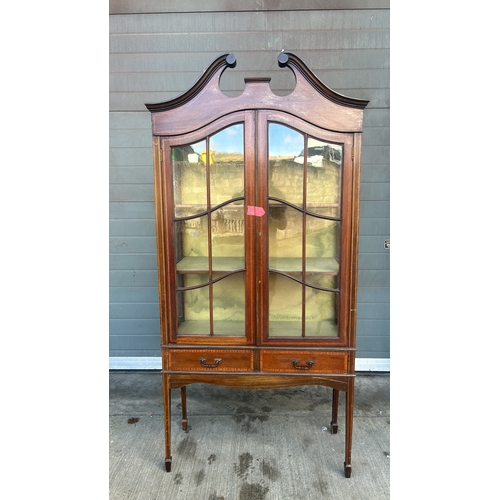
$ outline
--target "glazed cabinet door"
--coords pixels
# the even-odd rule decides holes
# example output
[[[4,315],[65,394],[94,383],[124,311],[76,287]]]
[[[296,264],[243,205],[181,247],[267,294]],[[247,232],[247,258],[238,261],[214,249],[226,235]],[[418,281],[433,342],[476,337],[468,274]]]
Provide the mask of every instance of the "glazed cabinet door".
[[[255,295],[255,268],[252,251],[254,235],[253,221],[246,222],[246,207],[254,196],[254,166],[253,115],[244,112],[230,115],[196,132],[162,140],[165,211],[168,231],[166,235],[167,303],[168,342],[229,344],[249,344],[254,341]]]
[[[184,343],[266,345],[345,346],[349,314],[348,271],[350,267],[350,249],[353,135],[331,132],[285,113],[260,110],[232,113],[195,132],[161,139],[166,227],[167,318],[168,342]]]
[[[352,135],[329,132],[282,113],[261,111],[258,120],[258,204],[268,215],[259,220],[258,233],[261,238],[259,260],[260,264],[259,337],[262,344],[289,345],[341,345],[346,343],[347,309],[347,272],[349,266],[350,201],[352,185]]]

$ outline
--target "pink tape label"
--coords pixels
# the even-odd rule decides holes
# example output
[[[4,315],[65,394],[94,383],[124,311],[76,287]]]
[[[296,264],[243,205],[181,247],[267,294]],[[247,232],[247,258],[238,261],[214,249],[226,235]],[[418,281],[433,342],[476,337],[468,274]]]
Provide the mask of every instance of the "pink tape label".
[[[247,215],[256,216],[260,217],[264,215],[265,214],[265,210],[261,207],[253,206],[248,206],[247,209]]]

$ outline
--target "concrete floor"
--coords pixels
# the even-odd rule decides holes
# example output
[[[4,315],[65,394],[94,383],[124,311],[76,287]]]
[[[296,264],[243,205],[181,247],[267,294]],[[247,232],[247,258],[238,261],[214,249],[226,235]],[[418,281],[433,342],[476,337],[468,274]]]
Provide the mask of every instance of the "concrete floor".
[[[187,386],[188,432],[181,430],[180,389],[173,390],[172,455],[172,471],[166,474],[164,466],[163,416],[161,378],[159,372],[110,372],[110,419],[109,476],[110,500],[282,500],[311,499],[376,500],[389,499],[390,457],[390,413],[389,408],[390,374],[357,374],[356,383],[351,479],[344,478],[344,442],[345,394],[341,393],[339,407],[339,433],[332,436],[328,428],[331,417],[331,389],[317,386],[258,391],[242,390],[198,384]],[[128,423],[131,418],[139,419],[136,423]]]

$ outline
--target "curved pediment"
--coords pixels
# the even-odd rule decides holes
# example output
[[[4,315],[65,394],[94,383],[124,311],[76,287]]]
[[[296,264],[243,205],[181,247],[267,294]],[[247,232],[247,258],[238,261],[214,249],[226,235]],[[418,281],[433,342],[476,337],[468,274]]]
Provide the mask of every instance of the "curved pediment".
[[[330,89],[294,54],[282,51],[277,58],[280,67],[287,67],[294,73],[296,84],[294,90],[286,96],[277,96],[269,86],[270,78],[245,78],[245,88],[239,96],[230,97],[221,92],[219,84],[221,75],[225,70],[236,66],[236,59],[233,53],[223,54],[214,60],[198,80],[188,91],[171,100],[155,104],[145,104],[152,114],[153,135],[180,135],[204,126],[222,116],[231,112],[245,110],[268,109],[286,112],[303,119],[318,126],[341,132],[360,132],[362,127],[362,113],[369,101],[346,97]]]

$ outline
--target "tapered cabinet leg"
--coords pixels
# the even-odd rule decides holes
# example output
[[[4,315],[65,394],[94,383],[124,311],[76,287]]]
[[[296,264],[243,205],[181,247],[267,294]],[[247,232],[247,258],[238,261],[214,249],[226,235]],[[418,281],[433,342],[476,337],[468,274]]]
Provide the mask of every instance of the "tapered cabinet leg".
[[[353,426],[354,402],[354,377],[349,379],[346,394],[346,421],[345,444],[345,456],[344,469],[345,477],[347,478],[351,477],[352,468],[351,461],[352,440]]]
[[[332,416],[331,427],[331,433],[335,435],[338,431],[338,425],[337,421],[338,417],[339,391],[333,388]]]
[[[167,472],[171,471],[172,456],[171,455],[171,391],[170,384],[169,375],[163,373],[163,387],[164,409],[164,423],[165,445],[165,467]]]
[[[346,478],[350,478],[351,476],[352,466],[345,463],[344,464],[344,473]]]
[[[184,387],[181,387],[181,395],[182,417],[182,427],[183,431],[187,431],[188,429],[187,409],[186,390],[186,386],[182,386]]]

